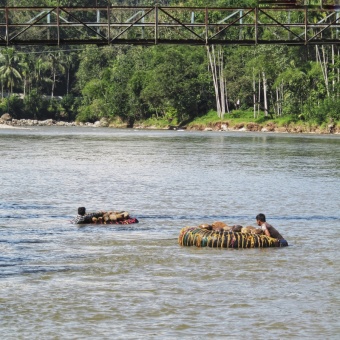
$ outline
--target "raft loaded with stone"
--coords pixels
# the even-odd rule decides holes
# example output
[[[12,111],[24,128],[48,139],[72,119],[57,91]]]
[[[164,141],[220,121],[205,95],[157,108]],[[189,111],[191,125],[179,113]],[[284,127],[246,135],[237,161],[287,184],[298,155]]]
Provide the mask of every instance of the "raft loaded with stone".
[[[181,229],[178,239],[178,243],[182,246],[210,247],[215,248],[230,248],[234,249],[251,248],[257,248],[278,247],[287,246],[286,241],[283,245],[279,240],[264,235],[261,229],[250,226],[244,227],[238,225],[234,226],[228,226],[222,222],[215,222],[211,225],[206,224],[192,227],[188,226]]]
[[[121,224],[125,225],[128,224],[139,223],[138,219],[136,218],[130,217],[129,213],[126,211],[100,211],[95,213],[88,215],[85,217],[85,221],[80,222],[79,224]],[[93,215],[95,216],[90,216]]]
[[[103,212],[102,216],[97,217],[93,217],[91,223],[96,224],[129,224],[138,223],[139,221],[135,218],[130,217],[129,213],[126,211],[110,211],[106,212]]]

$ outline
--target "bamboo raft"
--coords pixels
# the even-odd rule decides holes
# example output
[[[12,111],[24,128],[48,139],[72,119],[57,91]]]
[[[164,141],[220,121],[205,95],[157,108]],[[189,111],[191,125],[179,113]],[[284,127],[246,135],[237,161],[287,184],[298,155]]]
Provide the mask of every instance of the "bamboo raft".
[[[179,245],[184,246],[208,247],[215,248],[230,248],[234,249],[251,248],[257,248],[278,247],[287,246],[289,243],[281,244],[279,240],[265,235],[250,233],[238,232],[222,230],[218,231],[214,230],[208,230],[197,227],[185,227],[181,229],[178,239]]]

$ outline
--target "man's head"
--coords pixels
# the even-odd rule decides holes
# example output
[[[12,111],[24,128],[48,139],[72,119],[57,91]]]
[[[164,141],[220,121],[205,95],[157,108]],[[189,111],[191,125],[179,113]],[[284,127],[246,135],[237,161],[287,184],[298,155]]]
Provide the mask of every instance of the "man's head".
[[[257,215],[256,218],[257,224],[260,225],[265,222],[266,222],[266,218],[264,214],[261,213]]]
[[[85,215],[86,211],[85,207],[79,207],[78,210],[78,215],[83,215],[81,216]]]

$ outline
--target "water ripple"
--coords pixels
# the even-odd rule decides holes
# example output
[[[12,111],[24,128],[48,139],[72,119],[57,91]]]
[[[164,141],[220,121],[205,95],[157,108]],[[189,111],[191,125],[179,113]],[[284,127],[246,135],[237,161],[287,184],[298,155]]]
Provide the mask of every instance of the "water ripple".
[[[340,140],[338,136],[311,136],[250,133],[220,133],[118,130],[114,129],[33,127],[29,130],[0,131],[1,183],[0,216],[0,296],[1,336],[5,339],[52,339],[56,338],[89,339],[181,339],[222,338],[267,339],[292,338],[336,339],[339,332],[339,274],[340,222],[338,190],[340,186]],[[293,246],[283,248],[253,249],[216,249],[178,246],[177,238],[182,227],[221,220],[233,224],[255,223],[255,215],[264,212],[268,219]],[[98,225],[76,226],[69,223],[79,206],[86,206],[89,211],[103,209],[126,210],[141,221],[135,225]]]

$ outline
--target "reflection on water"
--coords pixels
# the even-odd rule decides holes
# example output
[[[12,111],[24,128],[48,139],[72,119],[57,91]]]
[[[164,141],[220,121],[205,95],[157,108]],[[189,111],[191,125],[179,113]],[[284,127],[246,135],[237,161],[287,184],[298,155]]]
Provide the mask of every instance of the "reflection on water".
[[[251,133],[216,133],[42,127],[38,128],[0,131],[0,171],[1,181],[0,214],[0,299],[1,330],[3,338],[198,338],[272,338],[337,338],[340,332],[337,314],[339,303],[339,223],[340,141],[338,136],[286,135]],[[268,221],[277,227],[290,244],[287,248],[230,250],[178,246],[177,239],[181,227],[220,220],[230,224],[255,225],[255,215],[260,212],[267,214]],[[110,225],[74,226],[69,223],[80,204],[89,210],[108,209],[126,210],[141,222],[137,225]]]

